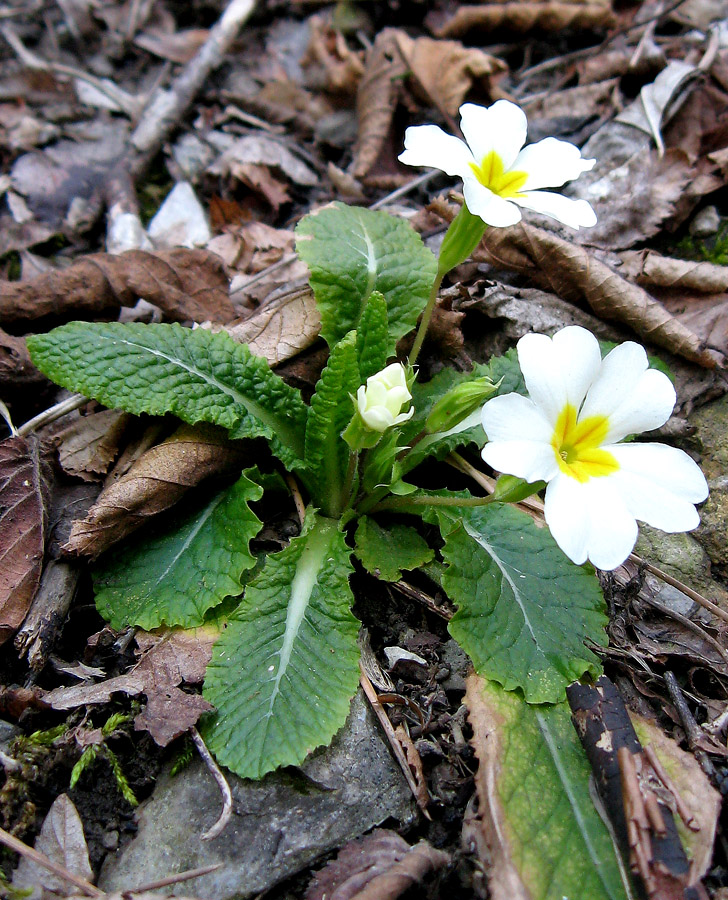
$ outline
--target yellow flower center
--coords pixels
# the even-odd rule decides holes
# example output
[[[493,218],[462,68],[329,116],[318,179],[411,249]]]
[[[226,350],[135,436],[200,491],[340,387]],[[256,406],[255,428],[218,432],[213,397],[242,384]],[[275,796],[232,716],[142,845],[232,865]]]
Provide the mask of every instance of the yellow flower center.
[[[482,160],[480,164],[470,163],[471,168],[479,182],[494,193],[504,198],[510,198],[520,196],[520,192],[528,177],[528,172],[509,170],[505,171],[502,159],[493,149]]]
[[[578,421],[576,408],[570,404],[566,404],[556,422],[551,442],[560,470],[566,474],[583,483],[594,477],[602,477],[619,470],[619,465],[612,454],[601,448],[608,432],[609,422],[606,416],[591,416]]]

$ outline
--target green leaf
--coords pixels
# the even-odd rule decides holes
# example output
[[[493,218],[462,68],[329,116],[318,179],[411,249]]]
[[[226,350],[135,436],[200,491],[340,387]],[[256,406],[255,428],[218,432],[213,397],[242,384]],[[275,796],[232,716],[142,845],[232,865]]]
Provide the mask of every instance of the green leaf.
[[[402,569],[412,570],[433,560],[435,554],[423,538],[414,528],[398,523],[393,523],[386,529],[377,524],[372,518],[362,517],[359,521],[355,537],[356,547],[355,552],[365,568],[372,574],[386,581],[399,581],[402,576]]]
[[[120,408],[132,413],[173,414],[191,424],[203,421],[229,428],[232,438],[267,437],[273,452],[289,467],[299,465],[303,455],[303,439],[307,409],[298,392],[271,371],[266,361],[251,354],[247,346],[236,343],[225,333],[214,334],[205,329],[187,329],[177,324],[99,323],[74,322],[44,334],[29,336],[28,345],[35,364],[56,383],[98,400],[108,406]]]
[[[248,549],[249,541],[257,535],[263,523],[247,505],[263,496],[262,489],[243,475],[233,486],[216,494],[202,506],[163,530],[150,534],[148,530],[137,536],[108,562],[96,568],[94,574],[97,609],[117,630],[132,624],[149,630],[164,624],[194,627],[202,624],[206,612],[220,603],[227,596],[239,594],[242,586],[241,574],[255,565],[256,559]]]
[[[493,357],[485,368],[486,374],[489,374],[494,383],[499,384],[497,394],[501,395],[513,392],[527,396],[528,393],[518,361],[517,350],[511,349],[501,356]]]
[[[466,260],[471,254],[482,238],[486,228],[486,223],[478,216],[472,214],[464,202],[459,212],[448,228],[442,244],[438,261],[438,273],[443,275]]]
[[[263,571],[247,588],[244,599],[214,647],[205,682],[204,697],[217,707],[217,717],[205,727],[205,740],[218,760],[242,777],[257,778],[280,766],[298,764],[317,746],[328,743],[345,722],[358,681],[358,623],[349,610],[353,600],[348,581],[352,569],[349,550],[336,521],[309,514],[304,532],[279,553],[269,556]]]
[[[404,221],[386,213],[336,203],[303,219],[296,228],[298,253],[311,272],[310,282],[321,314],[323,338],[332,346],[359,323],[365,303],[374,290],[381,291],[387,302],[389,326],[388,356],[394,352],[396,341],[413,328],[426,303],[438,269],[435,257],[423,244],[418,234]]]
[[[347,499],[344,495],[346,475],[350,450],[341,435],[354,414],[354,406],[351,398],[359,386],[359,376],[356,353],[356,332],[351,332],[333,348],[327,365],[321,374],[311,401],[305,435],[305,461],[310,473],[310,487],[313,503],[329,516],[336,517],[340,515]]]
[[[569,706],[564,702],[548,707],[528,705],[516,694],[506,692],[494,684],[475,678],[469,681],[466,699],[479,767],[476,780],[486,835],[493,835],[490,877],[500,885],[509,884],[512,893],[538,900],[563,900],[570,897],[592,900],[627,900],[626,877],[609,833],[592,802],[589,786],[591,771],[571,721]]]
[[[529,703],[553,703],[562,700],[566,686],[587,672],[596,675],[600,672],[600,663],[584,642],[604,645],[606,618],[602,593],[595,573],[568,561],[546,528],[538,528],[528,515],[510,506],[495,504],[482,507],[437,507],[427,514],[429,522],[437,517],[445,543],[442,554],[448,566],[443,587],[459,608],[448,626],[451,634],[470,656],[478,673],[501,684],[507,691],[520,688]]]
[[[366,302],[357,329],[357,352],[361,384],[385,367],[388,356],[388,315],[386,299],[379,291],[373,291]]]

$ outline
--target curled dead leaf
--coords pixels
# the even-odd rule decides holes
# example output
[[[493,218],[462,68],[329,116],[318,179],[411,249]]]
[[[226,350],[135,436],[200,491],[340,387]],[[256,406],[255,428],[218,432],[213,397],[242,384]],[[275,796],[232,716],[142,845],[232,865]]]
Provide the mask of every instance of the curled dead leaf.
[[[84,480],[92,481],[107,471],[117,454],[119,441],[131,417],[121,410],[102,410],[87,416],[80,417],[57,435],[59,461],[64,471]]]
[[[538,29],[549,31],[558,31],[566,28],[585,29],[609,26],[615,21],[609,0],[530,0],[495,0],[491,3],[476,5],[458,5],[453,13],[431,13],[425,20],[437,37],[462,37],[473,31],[490,31],[501,28],[522,32]]]
[[[585,301],[596,315],[607,320],[616,320],[628,326],[643,339],[707,368],[713,368],[723,361],[705,349],[696,335],[672,316],[662,305],[639,286],[631,283],[581,247],[564,240],[549,232],[521,222],[512,227],[487,229],[483,241],[473,254],[475,260],[484,260],[495,267],[513,270],[533,278],[536,283],[570,302]],[[430,207],[448,221],[452,221],[458,209],[438,199]]]
[[[308,87],[322,87],[329,92],[346,96],[354,96],[364,71],[364,67],[360,55],[350,50],[341,32],[333,29],[321,15],[314,15],[309,19],[310,37],[308,48],[301,61],[302,67],[308,70]],[[314,69],[321,73],[317,78]]]
[[[212,426],[191,426],[183,425],[166,440],[143,454],[126,474],[103,491],[84,519],[74,523],[68,542],[62,548],[66,553],[94,558],[114,544],[134,531],[154,516],[174,505],[188,490],[206,478],[235,473],[243,466],[244,456],[240,446],[229,442],[224,432]]]
[[[133,250],[117,255],[101,253],[83,257],[66,269],[51,271],[28,282],[0,282],[0,320],[7,322],[31,321],[46,316],[61,318],[92,318],[111,314],[121,307],[134,306],[140,297],[159,307],[167,318],[177,321],[211,319],[222,322],[230,321],[235,315],[228,294],[228,281],[221,260],[215,255],[204,250],[175,249],[156,253]]]
[[[620,272],[641,284],[688,291],[705,294],[715,294],[728,291],[728,266],[723,266],[708,262],[699,262],[662,256],[654,250],[625,251],[621,255],[624,265]]]
[[[50,498],[51,470],[46,450],[34,436],[26,438],[13,436],[0,443],[0,644],[11,637],[23,622],[40,582],[46,536],[47,510]]]

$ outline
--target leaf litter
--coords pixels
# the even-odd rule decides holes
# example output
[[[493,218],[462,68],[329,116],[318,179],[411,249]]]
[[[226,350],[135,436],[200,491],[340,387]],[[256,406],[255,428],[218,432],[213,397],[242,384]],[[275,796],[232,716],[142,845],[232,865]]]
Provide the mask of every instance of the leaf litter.
[[[20,334],[60,320],[152,316],[222,329],[304,383],[321,369],[321,319],[290,255],[292,228],[304,212],[354,194],[363,206],[382,200],[383,189],[404,185],[409,175],[396,164],[405,125],[436,119],[449,130],[460,103],[515,97],[528,111],[535,131],[575,140],[598,161],[592,173],[566,190],[595,204],[598,226],[567,235],[535,216],[515,228],[488,231],[473,263],[462,266],[442,314],[442,330],[455,339],[429,341],[421,364],[435,371],[447,359],[463,367],[546,320],[548,329],[596,315],[607,338],[635,336],[702,369],[690,402],[696,405],[720,393],[728,344],[726,267],[715,260],[682,259],[679,240],[708,200],[724,224],[728,142],[725,113],[728,67],[719,6],[694,2],[666,12],[646,3],[617,8],[604,1],[502,2],[455,7],[437,3],[425,18],[415,2],[381,10],[362,7],[347,25],[345,4],[309,15],[305,6],[283,3],[253,15],[237,0],[223,35],[228,58],[203,53],[215,18],[162,3],[103,7],[59,3],[44,33],[31,19],[7,34],[6,58],[18,63],[2,73],[7,212],[3,213],[0,358],[11,414],[22,422],[47,405]],[[422,605],[416,611],[373,587],[358,599],[374,626],[374,650],[400,645],[427,664],[391,672],[397,699],[387,707],[432,798],[432,821],[397,839],[381,831],[343,849],[309,888],[307,897],[345,879],[349,896],[366,897],[368,877],[383,878],[429,839],[428,864],[386,883],[389,897],[419,876],[426,895],[484,896],[483,869],[494,897],[548,896],[537,883],[543,861],[524,867],[515,844],[529,834],[529,852],[549,859],[550,843],[526,804],[505,803],[499,788],[505,778],[515,784],[524,761],[506,741],[525,742],[547,757],[557,742],[544,722],[553,720],[570,747],[566,716],[550,707],[534,723],[510,722],[496,688],[468,689],[473,745],[461,714],[466,664],[453,658],[433,594],[442,599],[434,567],[432,583],[404,586]],[[6,640],[19,628],[40,582],[48,530],[49,490],[60,496],[70,480],[108,478],[95,505],[77,517],[64,551],[92,558],[178,502],[208,476],[229,477],[243,466],[248,450],[187,425],[165,440],[163,428],[124,475],[107,474],[130,439],[116,414],[97,411],[54,433],[60,468],[54,473],[34,438],[8,436],[3,443],[4,570],[14,575],[5,592]],[[209,706],[197,692],[212,638],[175,631],[135,635],[141,660],[124,656],[124,635],[101,637],[82,590],[54,641],[67,658],[27,696],[12,685],[25,679],[19,659],[7,669],[7,717],[29,716],[23,728],[49,727],[48,710],[125,709],[125,695],[147,699],[133,721],[162,747],[173,746]],[[677,670],[696,712],[719,718],[726,690],[725,638],[714,620],[682,616],[648,591],[638,574],[606,589],[613,623],[606,661],[652,703],[660,722],[653,739],[674,769],[691,773],[679,792],[711,798],[677,745],[685,723],[664,710],[663,667]],[[149,224],[174,184],[189,180],[211,237],[167,236],[175,244],[202,242],[202,249],[149,250]],[[404,193],[391,207],[416,223],[442,181]],[[108,205],[110,245],[115,221],[126,222],[127,255],[106,255],[97,223]],[[58,802],[19,830],[31,840],[47,812],[36,847],[54,856],[44,837],[59,815]],[[432,207],[423,236],[434,243],[451,209],[441,197]],[[285,511],[273,510],[263,534],[281,543],[291,536]],[[556,790],[554,823],[567,831],[578,817]],[[708,869],[715,820],[705,820],[699,871]],[[484,332],[475,290],[499,298]],[[462,834],[467,849],[458,866],[447,865],[436,847],[454,851]],[[621,897],[611,863],[596,890]],[[480,804],[477,822],[463,829],[464,809],[476,791]],[[719,849],[707,884],[710,893],[723,885]],[[79,664],[89,676],[82,685],[58,686]],[[182,141],[201,155],[192,169],[183,168]],[[30,256],[21,257],[30,248],[47,268],[33,279]],[[723,762],[714,754],[713,777],[725,783]],[[543,793],[541,784],[525,791],[526,802]],[[308,875],[289,888],[303,897]],[[568,859],[551,863],[568,875]]]

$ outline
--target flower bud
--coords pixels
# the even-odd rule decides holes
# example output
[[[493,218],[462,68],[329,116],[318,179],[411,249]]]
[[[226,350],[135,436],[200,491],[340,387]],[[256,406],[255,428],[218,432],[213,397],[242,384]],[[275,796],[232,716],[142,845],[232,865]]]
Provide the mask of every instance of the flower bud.
[[[493,495],[494,500],[501,502],[514,503],[518,503],[537,492],[546,486],[545,481],[539,481],[532,483],[527,482],[522,478],[507,474],[503,474],[496,480],[495,489]]]
[[[372,430],[381,433],[391,426],[408,420],[413,414],[413,408],[406,413],[401,412],[402,407],[410,400],[412,395],[408,389],[404,367],[399,363],[394,363],[367,379],[366,386],[361,386],[357,393],[357,407],[359,414],[367,427]]]
[[[485,376],[465,383],[460,384],[451,390],[435,404],[428,417],[424,429],[430,434],[449,430],[457,425],[487,400],[496,391],[496,386],[489,377]]]

